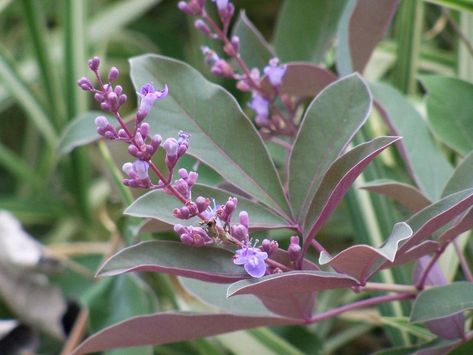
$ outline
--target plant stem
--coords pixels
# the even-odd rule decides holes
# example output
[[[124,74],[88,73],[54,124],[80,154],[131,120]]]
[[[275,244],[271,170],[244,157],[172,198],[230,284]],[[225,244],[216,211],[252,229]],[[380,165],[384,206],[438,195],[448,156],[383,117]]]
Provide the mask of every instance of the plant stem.
[[[456,240],[453,240],[452,244],[459,259],[460,264],[461,266],[466,280],[470,282],[473,282],[473,275],[471,271],[467,261]]]
[[[415,298],[415,294],[397,294],[395,295],[387,295],[370,298],[365,300],[359,301],[323,312],[316,315],[312,317],[309,321],[309,323],[315,323],[326,319],[331,318],[348,311],[369,306],[390,302],[410,299]]]
[[[362,291],[382,291],[389,292],[406,293],[417,294],[419,290],[415,287],[410,285],[390,284],[385,283],[367,282],[367,283],[359,289]]]

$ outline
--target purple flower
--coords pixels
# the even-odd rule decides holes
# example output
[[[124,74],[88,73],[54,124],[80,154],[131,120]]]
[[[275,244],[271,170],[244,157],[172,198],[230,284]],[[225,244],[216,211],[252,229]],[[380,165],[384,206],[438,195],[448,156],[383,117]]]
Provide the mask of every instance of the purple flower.
[[[257,278],[264,276],[266,269],[265,259],[269,258],[267,252],[262,252],[259,248],[251,247],[244,247],[237,250],[233,260],[234,264],[239,265],[243,265],[246,272],[251,276]]]
[[[270,82],[273,87],[279,87],[282,83],[282,79],[287,69],[287,65],[279,65],[279,61],[278,58],[273,58],[269,61],[269,65],[264,68],[264,73],[268,78]]]
[[[138,110],[138,114],[137,114],[140,119],[140,121],[146,117],[149,113],[155,101],[162,98],[166,97],[168,93],[168,88],[166,84],[162,90],[155,90],[152,84],[148,83],[142,87],[138,93],[138,95],[140,98],[140,105]]]
[[[256,92],[253,96],[252,101],[247,105],[256,112],[257,117],[262,117],[267,118],[269,115],[269,103],[264,97],[257,93]]]

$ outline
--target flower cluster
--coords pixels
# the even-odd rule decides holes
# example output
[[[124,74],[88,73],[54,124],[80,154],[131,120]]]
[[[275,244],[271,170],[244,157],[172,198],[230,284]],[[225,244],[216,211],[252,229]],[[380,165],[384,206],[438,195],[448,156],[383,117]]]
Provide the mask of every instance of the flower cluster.
[[[127,100],[122,87],[112,83],[119,77],[119,70],[114,67],[109,70],[107,83],[103,81],[100,71],[100,58],[94,57],[89,62],[89,68],[94,74],[98,84],[95,88],[90,78],[84,77],[77,82],[81,89],[92,93],[102,110],[113,115],[118,125],[112,124],[107,117],[100,115],[95,120],[98,134],[107,139],[121,141],[128,145],[128,153],[135,159],[122,165],[122,169],[128,178],[123,179],[123,183],[130,187],[148,189],[161,189],[184,203],[180,208],[175,208],[172,212],[176,218],[187,220],[196,216],[201,219],[200,226],[185,226],[177,223],[174,228],[182,243],[195,247],[202,247],[212,244],[227,243],[238,247],[233,262],[238,265],[243,265],[249,276],[258,277],[277,270],[268,268],[266,263],[270,255],[278,248],[276,242],[265,239],[259,249],[255,244],[251,245],[249,234],[249,214],[244,211],[239,214],[239,222],[232,225],[231,220],[238,203],[237,198],[231,197],[222,205],[210,204],[210,198],[199,196],[193,201],[192,190],[198,179],[198,173],[181,168],[177,171],[178,178],[173,181],[174,170],[178,161],[188,151],[190,135],[186,132],[180,131],[177,138],[170,137],[163,141],[160,134],[150,134],[150,125],[145,121],[155,102],[165,98],[168,93],[168,87],[158,90],[150,83],[144,84],[137,93],[139,100],[139,105],[132,125],[126,124],[120,113],[120,108]],[[206,55],[215,68],[230,75],[231,68],[209,49]],[[233,6],[227,1],[217,1],[220,15],[228,24],[233,14]],[[181,6],[187,12],[194,14],[202,13],[204,1],[193,0]],[[168,174],[163,173],[152,160],[159,147],[165,151],[164,162]],[[157,178],[152,179],[149,174],[150,169]]]
[[[219,40],[223,45],[223,51],[231,60],[226,60],[222,58],[214,51],[207,47],[201,48],[205,61],[214,75],[237,80],[236,86],[239,90],[251,93],[252,98],[248,105],[255,113],[255,122],[264,137],[269,137],[274,134],[294,134],[292,122],[286,122],[290,120],[281,114],[276,106],[276,101],[279,95],[279,90],[283,82],[283,78],[287,69],[287,65],[280,65],[278,58],[272,58],[263,70],[263,77],[259,68],[249,68],[240,54],[240,40],[238,36],[228,36],[229,27],[235,11],[234,5],[228,0],[214,0],[220,20],[221,27],[208,15],[205,9],[205,0],[190,0],[186,2],[181,0],[178,4],[179,9],[189,15],[198,17],[194,24],[196,29],[213,39]],[[268,81],[271,88],[269,91],[263,84],[264,80]],[[236,63],[238,69],[233,66],[231,62]]]

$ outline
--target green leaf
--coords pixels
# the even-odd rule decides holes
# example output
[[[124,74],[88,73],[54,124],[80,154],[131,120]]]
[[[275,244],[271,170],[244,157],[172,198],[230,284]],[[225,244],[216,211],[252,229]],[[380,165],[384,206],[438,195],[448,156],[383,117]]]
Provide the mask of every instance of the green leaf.
[[[392,133],[404,137],[401,143],[405,149],[405,156],[406,164],[410,169],[411,174],[416,184],[427,197],[432,200],[437,200],[441,196],[443,188],[454,170],[438,150],[425,122],[421,116],[411,104],[403,97],[399,91],[385,84],[379,83],[371,83],[370,87],[376,100],[378,101],[382,108],[381,113],[385,115],[392,129]]]
[[[124,213],[132,216],[139,217],[154,218],[169,224],[173,225],[178,223],[182,224],[187,222],[176,218],[172,215],[172,209],[182,207],[182,202],[160,190],[156,190],[147,193],[136,200],[126,209]],[[259,228],[263,229],[282,228],[289,227],[286,221],[266,208],[254,202],[243,197],[237,196],[238,200],[237,210],[242,211],[247,211],[250,217],[250,228]],[[210,198],[210,200],[215,199],[216,204],[224,204],[230,196],[236,195],[223,190],[203,185],[195,184],[192,191],[194,197],[201,196]],[[191,224],[196,221],[188,220]]]
[[[461,11],[468,11],[473,12],[473,0],[425,0],[425,1],[442,6]]]
[[[228,181],[287,218],[290,212],[278,175],[265,147],[255,128],[241,110],[234,98],[222,88],[209,82],[197,71],[185,63],[157,55],[146,55],[131,59],[131,75],[136,89],[149,82],[159,87],[169,86],[169,95],[163,100],[159,102],[148,118],[152,133],[160,133],[163,137],[176,136],[179,129],[191,133],[191,140],[188,152],[212,168]]]
[[[227,297],[228,284],[222,284],[206,282],[194,279],[180,277],[179,280],[182,286],[195,297],[209,306],[218,308],[222,311],[233,314],[264,316],[274,316],[276,315],[266,309],[260,300],[256,297],[252,295],[241,295],[238,297]]]
[[[423,322],[441,318],[461,312],[473,308],[473,284],[469,282],[455,282],[445,286],[428,289],[420,293],[413,305],[412,311],[410,317],[410,322]]]
[[[104,115],[102,112],[96,111],[89,111],[79,115],[72,120],[64,130],[60,138],[57,149],[60,154],[64,155],[70,153],[74,148],[88,144],[102,138],[97,132],[97,128],[94,122],[95,118],[100,115]],[[105,115],[110,121],[113,119],[110,115]]]
[[[429,121],[433,131],[444,143],[461,154],[466,156],[473,148],[473,85],[467,82],[454,78],[439,76],[422,76],[421,81],[427,91],[427,98],[426,103]]]
[[[453,193],[466,189],[473,187],[473,152],[471,152],[456,168],[444,189],[442,196],[446,196]]]
[[[275,31],[274,40],[274,44],[278,57],[284,62],[300,60],[313,61],[317,63],[323,62],[327,50],[332,43],[336,33],[338,23],[345,7],[347,1],[320,0],[316,1],[310,0],[302,0],[296,1],[290,0],[286,0],[280,10]]]
[[[271,58],[276,56],[272,49],[263,36],[247,17],[245,11],[240,11],[239,17],[235,23],[233,31],[233,35],[238,36],[241,44],[240,49],[240,55],[250,69],[255,67],[261,69],[268,65],[268,63]]]
[[[294,144],[290,157],[289,194],[295,214],[299,221],[303,221],[316,192],[322,181],[323,177],[330,166],[344,150],[355,134],[368,117],[371,107],[371,96],[363,79],[356,73],[334,82],[322,91],[312,102],[307,109]]]
[[[234,264],[232,260],[234,253],[225,249],[214,247],[208,247],[198,248],[187,246],[180,242],[164,241],[148,241],[139,243],[123,249],[105,261],[97,273],[100,276],[112,276],[133,271],[144,271],[163,272],[180,276],[190,277],[205,281],[218,282],[228,282],[237,281],[248,276],[242,268]]]

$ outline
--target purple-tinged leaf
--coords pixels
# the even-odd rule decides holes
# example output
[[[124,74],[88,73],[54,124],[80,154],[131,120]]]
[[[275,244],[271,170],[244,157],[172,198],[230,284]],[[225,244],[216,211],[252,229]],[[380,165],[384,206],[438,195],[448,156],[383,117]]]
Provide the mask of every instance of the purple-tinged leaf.
[[[167,241],[146,241],[123,249],[105,261],[97,273],[98,276],[111,276],[134,271],[142,271],[161,272],[181,276],[199,279],[205,281],[228,283],[243,279],[248,277],[243,268],[234,265],[232,261],[233,253],[222,248],[210,247],[194,248],[179,242]]]
[[[439,319],[470,309],[473,309],[473,283],[467,282],[455,282],[445,286],[430,288],[425,290],[420,293],[414,302],[410,317],[410,322],[424,322],[432,320]]]
[[[254,126],[242,111],[235,99],[224,89],[208,81],[197,71],[185,63],[161,56],[153,55],[146,55],[130,59],[131,75],[135,88],[139,88],[146,83],[151,82],[157,87],[163,87],[167,84],[169,88],[169,95],[153,109],[147,119],[151,127],[151,134],[159,133],[162,137],[175,137],[179,129],[188,132],[191,136],[188,153],[206,164],[228,181],[249,194],[282,216],[289,216],[290,210],[278,174],[262,140]]]
[[[188,292],[202,302],[223,312],[232,314],[258,316],[272,316],[276,317],[276,315],[268,310],[256,296],[249,294],[231,298],[227,297],[228,284],[223,284],[210,282],[206,282],[194,279],[179,277],[179,282],[186,290]]]
[[[290,0],[286,0],[281,8],[279,12],[273,41],[277,54],[283,62],[303,60],[319,63],[323,62],[329,48],[333,43],[336,33],[338,24],[344,8],[347,2],[343,0],[332,1],[334,0],[300,0],[296,1]]]
[[[235,23],[232,35],[238,36],[241,44],[240,49],[240,55],[250,69],[255,67],[261,70],[266,66],[271,58],[276,57],[276,55],[271,47],[260,32],[248,18],[245,11],[240,11],[239,17]]]
[[[428,206],[431,203],[425,195],[414,186],[390,180],[377,180],[375,181],[371,181],[360,187],[369,191],[384,195],[391,198],[413,212],[417,212]]]
[[[287,69],[285,74],[283,77],[281,88],[279,89],[281,94],[285,94],[293,96],[306,97],[314,97],[328,85],[337,80],[337,76],[329,70],[315,64],[303,62],[291,62],[287,64]],[[263,79],[262,86],[265,91],[270,92],[273,90],[266,76]]]
[[[380,40],[382,40],[390,24],[400,0],[358,0],[350,15],[348,26],[341,26],[339,32],[339,43],[337,49],[337,66],[338,72],[342,75],[346,75],[354,71],[362,72],[369,60],[373,51]]]
[[[304,225],[306,239],[304,242],[307,246],[322,226],[332,214],[336,207],[355,180],[372,160],[390,145],[400,139],[400,137],[379,137],[371,141],[358,145],[351,150],[340,157],[330,166],[323,179],[310,205]]]
[[[453,170],[446,158],[441,154],[432,137],[428,127],[424,119],[406,98],[397,90],[384,83],[371,83],[370,87],[373,93],[374,97],[379,103],[380,111],[390,129],[390,133],[394,135],[398,135],[403,137],[401,149],[399,149],[401,155],[413,179],[424,195],[432,201],[435,201],[439,199],[445,186],[453,171]]]
[[[445,339],[456,339],[463,338],[465,334],[464,330],[465,324],[464,326],[465,321],[463,312],[462,312],[445,317],[428,321],[425,322],[425,326],[433,333]],[[431,268],[425,280],[425,285],[434,286],[441,286],[447,284],[447,280],[443,272],[436,262]],[[413,274],[413,280],[415,284],[419,283],[426,269],[431,261],[431,256],[424,256],[417,261]]]
[[[363,79],[356,73],[331,84],[323,90],[319,94],[308,107],[305,114],[289,158],[289,194],[295,214],[300,222],[304,221],[305,217],[316,192],[326,172],[330,166],[344,150],[359,129],[368,117],[372,102],[370,93]]]
[[[225,314],[206,314],[169,312],[131,318],[120,323],[115,324],[88,338],[74,351],[72,355],[78,355],[111,349],[145,345],[157,345],[189,340],[215,335],[238,330],[264,326],[295,324],[296,322],[276,317],[254,317]]]
[[[271,294],[273,293],[281,296],[285,296],[289,294],[312,292],[340,288],[348,288],[357,285],[357,280],[349,276],[332,272],[304,270],[296,270],[272,275],[268,275],[258,279],[248,279],[239,281],[229,286],[227,294],[228,297],[237,295],[252,294],[258,296]]]
[[[465,215],[461,217],[459,221],[450,228],[441,234],[438,240],[441,244],[447,244],[461,234],[473,228],[473,208],[465,214]]]
[[[446,196],[456,192],[464,190],[473,187],[473,152],[469,153],[455,169],[451,177],[447,183],[443,191],[442,196]]]
[[[414,232],[413,236],[402,245],[400,252],[404,252],[421,242],[443,226],[465,211],[473,205],[473,189],[468,189],[448,196],[420,211],[406,221]]]
[[[202,196],[214,199],[217,204],[222,204],[227,201],[229,196],[234,196],[238,198],[238,204],[237,209],[240,211],[247,211],[250,217],[250,228],[263,229],[288,228],[288,224],[284,219],[265,207],[243,197],[233,195],[223,190],[203,185],[197,184],[193,186],[192,193],[193,197]],[[161,190],[156,190],[147,193],[141,196],[137,199],[125,210],[125,214],[137,217],[153,218],[171,225],[179,223],[184,224],[187,222],[173,216],[172,211],[175,208],[181,207],[182,203],[173,196],[168,195]],[[189,223],[194,223],[196,220],[188,220]]]
[[[397,254],[395,258],[394,262],[387,261],[382,265],[382,269],[390,268],[394,266],[400,265],[416,260],[421,257],[425,255],[430,254],[436,251],[440,247],[440,243],[436,241],[431,240],[427,240],[415,246],[405,252]]]
[[[270,275],[264,277],[259,279],[243,280],[233,284],[228,287],[227,297],[251,294],[256,296],[262,301],[265,306],[273,312],[286,317],[309,320],[312,315],[317,291],[329,289],[351,287],[357,284],[356,280],[348,276],[330,272],[305,270],[303,271],[293,271]]]
[[[400,244],[404,241],[411,237],[413,232],[409,225],[403,222],[394,225],[393,230],[390,235],[382,246],[378,248],[366,245],[356,245],[344,250],[332,257],[325,252],[320,253],[319,262],[322,266],[328,264],[340,273],[344,273],[358,280],[362,284],[366,282],[370,276],[374,274],[382,265],[386,261],[394,262]]]

